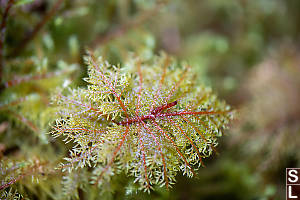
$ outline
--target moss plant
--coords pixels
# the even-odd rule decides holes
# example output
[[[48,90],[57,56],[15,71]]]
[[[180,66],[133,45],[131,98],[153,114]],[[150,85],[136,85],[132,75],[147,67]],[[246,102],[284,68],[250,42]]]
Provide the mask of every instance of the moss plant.
[[[175,181],[175,176],[180,172],[191,178],[203,163],[202,159],[211,155],[217,144],[217,138],[221,136],[224,129],[232,117],[232,111],[228,105],[217,99],[216,95],[212,94],[211,90],[197,84],[189,66],[180,66],[165,54],[148,60],[132,59],[122,67],[111,65],[100,58],[90,53],[85,57],[85,61],[88,66],[88,77],[84,79],[88,84],[87,88],[69,89],[69,91],[61,91],[53,97],[53,104],[57,106],[58,119],[53,127],[52,133],[55,137],[64,136],[66,142],[72,141],[74,145],[66,162],[61,165],[61,169],[71,171],[78,168],[91,167],[94,175],[90,178],[90,182],[101,187],[108,183],[114,175],[123,171],[129,176],[135,177],[135,182],[140,183],[140,188],[148,191],[155,185],[170,187]]]

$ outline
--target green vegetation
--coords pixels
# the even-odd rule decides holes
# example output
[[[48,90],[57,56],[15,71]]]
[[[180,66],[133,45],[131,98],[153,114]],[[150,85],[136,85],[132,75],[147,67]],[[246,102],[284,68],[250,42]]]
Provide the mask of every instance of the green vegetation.
[[[61,92],[57,94],[54,101],[58,106],[59,117],[56,121],[53,133],[54,136],[66,135],[65,142],[74,141],[75,145],[70,154],[72,158],[66,158],[68,163],[61,166],[64,170],[69,169],[88,166],[93,167],[93,182],[101,188],[110,183],[102,183],[103,181],[110,182],[112,177],[121,170],[135,177],[135,182],[139,182],[142,188],[149,190],[152,185],[160,184],[168,187],[175,182],[175,176],[180,171],[190,177],[196,174],[192,167],[202,165],[202,159],[211,155],[217,144],[216,137],[222,135],[221,131],[227,124],[232,116],[228,106],[221,102],[208,90],[194,83],[188,68],[181,70],[176,67],[176,63],[171,63],[169,57],[159,58],[145,62],[137,58],[130,63],[125,64],[126,68],[118,68],[91,55],[86,58],[89,77],[84,80],[90,84],[87,89],[76,89],[69,92],[68,96],[64,96]]]
[[[253,1],[216,0],[162,1],[127,0],[121,1],[73,0],[1,0],[0,8],[0,199],[284,199],[285,167],[299,167],[300,99],[299,40],[300,26],[299,1],[270,0]]]

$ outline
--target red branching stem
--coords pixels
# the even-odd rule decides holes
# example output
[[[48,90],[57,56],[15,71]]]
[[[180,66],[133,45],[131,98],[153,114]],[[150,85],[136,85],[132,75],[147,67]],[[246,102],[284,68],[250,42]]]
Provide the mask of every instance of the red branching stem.
[[[142,152],[143,158],[143,162],[145,173],[145,177],[147,184],[147,188],[150,188],[150,184],[147,173],[147,168],[145,155],[144,144],[142,140],[141,139],[141,135],[140,130],[141,128],[138,123],[138,130],[139,128],[138,135],[138,143],[141,142]],[[142,88],[142,82],[143,78],[141,70],[141,64],[139,60],[138,65],[139,82],[139,89],[138,98],[137,107],[136,112],[135,110],[137,116],[139,116],[139,111],[140,103]]]
[[[197,116],[194,117],[208,130],[212,130],[204,123],[206,122],[204,122]],[[214,124],[216,125],[215,122]]]
[[[187,90],[183,91],[180,95],[175,98],[180,99],[184,98],[184,96],[190,93],[194,90],[195,90],[195,81],[192,81],[190,86],[189,86]],[[190,80],[196,80],[196,74],[194,74]],[[197,109],[195,108],[191,110]]]
[[[171,97],[172,97],[174,93],[181,83],[185,78],[189,69],[190,68],[186,68],[183,74],[179,80],[173,87],[167,98],[166,97],[165,102],[168,102]]]
[[[155,125],[160,131],[162,134],[163,132],[163,136],[164,134],[166,138],[172,143],[175,148],[177,152],[184,161],[186,164],[190,169],[194,176],[195,174],[195,173],[191,166],[190,165],[187,161],[186,159],[175,143],[165,131],[163,131],[163,130],[159,125],[159,124],[154,121],[156,120],[152,120],[152,121]]]
[[[186,134],[178,124],[171,119],[169,118],[167,118],[168,121],[175,125],[176,128],[179,129],[179,130],[189,141],[193,147],[197,154],[199,158],[201,165],[204,165],[202,161],[202,158],[200,154],[199,150],[194,143]]]
[[[41,20],[34,28],[32,32],[25,38],[23,40],[20,45],[16,48],[14,50],[11,54],[11,56],[17,56],[28,44],[38,33],[45,25],[55,14],[59,9],[64,0],[57,0],[56,2],[49,12],[44,15],[44,16]]]
[[[194,129],[201,137],[206,143],[207,141],[207,140],[200,131],[191,121],[187,119],[183,116],[181,116],[187,123],[191,125]],[[211,147],[213,151],[217,153],[217,152],[216,148],[212,145],[209,146]]]
[[[180,117],[185,120],[189,125],[193,127],[193,128],[201,137],[206,143],[208,141],[206,139],[200,131],[201,130],[197,130],[199,129],[189,120],[183,116]]]
[[[137,117],[129,118],[122,121],[118,123],[118,125],[122,125],[124,126],[129,125],[133,123],[138,123],[136,122],[144,121],[149,119],[153,119],[157,116],[153,115],[143,115],[145,116]]]
[[[0,186],[0,191],[6,188],[15,183],[25,177],[23,176],[25,175],[21,175],[16,178],[14,178],[10,180],[6,183]]]
[[[145,121],[140,120],[140,121],[145,129],[151,136],[154,140],[161,155],[163,163],[164,174],[164,178],[166,183],[166,188],[168,188],[168,180],[166,167],[165,158],[160,146],[160,145],[155,136],[147,126],[144,122]]]
[[[139,117],[128,118],[118,123],[118,125],[130,125],[130,124],[139,122],[140,120],[144,121],[150,119],[161,118],[165,118],[171,116],[176,116],[193,115],[209,115],[222,114],[226,112],[227,111],[202,111],[198,112],[188,111],[183,111],[181,112],[161,113],[144,115]],[[171,107],[169,103],[168,105],[167,103],[166,107]],[[171,104],[175,104],[173,103],[175,102],[171,103]]]
[[[174,102],[163,105],[158,107],[151,111],[152,116],[153,115],[156,115],[160,113],[164,110],[174,106],[177,105],[177,101],[174,101]]]
[[[170,62],[170,58],[168,57],[167,56],[163,66],[163,71],[159,84],[159,86],[155,95],[153,99],[155,99],[153,100],[157,99],[162,87],[166,74],[167,70],[167,68]],[[155,101],[153,101],[151,107],[151,109],[153,109],[155,105]]]
[[[109,85],[110,89],[115,97],[117,99],[120,106],[124,112],[126,117],[128,118],[129,116],[127,112],[127,110],[122,100],[121,101],[119,94],[118,96],[113,85],[112,84],[106,77],[100,69],[98,65],[96,63],[94,59],[94,57],[91,53],[92,63],[94,66],[98,71],[100,75],[103,79],[104,82],[108,85]]]
[[[157,91],[157,95],[158,95],[164,81],[166,74],[167,68],[170,63],[170,58],[167,56],[164,63],[163,68],[163,73],[160,81],[159,90]]]
[[[126,129],[125,133],[124,133],[121,141],[118,145],[114,152],[113,151],[113,155],[110,161],[106,166],[99,176],[98,177],[96,181],[95,180],[95,184],[98,184],[101,179],[103,175],[108,169],[111,166],[115,159],[117,155],[124,143],[127,136],[129,132],[129,128],[127,125]]]
[[[208,130],[212,131],[211,128],[210,128],[197,116],[194,117]],[[218,154],[218,152],[214,146],[212,144],[211,147],[216,154]],[[210,119],[214,124],[215,125],[217,126],[216,122],[212,119]]]
[[[136,116],[138,117],[128,118],[124,120],[117,124],[122,125],[128,125],[133,123],[138,122],[141,120],[143,121],[149,119],[153,119],[159,116],[157,115],[159,114],[164,110],[174,106],[177,104],[177,101],[174,101],[174,102],[160,106],[151,111],[151,114],[142,116],[141,117],[139,116],[137,110],[136,112]]]

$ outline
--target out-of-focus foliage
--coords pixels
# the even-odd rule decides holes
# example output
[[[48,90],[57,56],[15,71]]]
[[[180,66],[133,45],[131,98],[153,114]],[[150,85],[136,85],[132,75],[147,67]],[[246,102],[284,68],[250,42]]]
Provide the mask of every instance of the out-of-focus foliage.
[[[230,146],[240,146],[242,155],[246,156],[251,164],[256,166],[257,172],[261,173],[267,183],[274,184],[285,183],[284,179],[278,180],[278,174],[281,174],[285,167],[296,167],[300,159],[300,155],[298,150],[300,142],[300,117],[300,107],[299,103],[300,95],[300,64],[299,53],[290,45],[284,45],[275,51],[261,63],[251,70],[240,95],[242,95],[250,98],[241,110],[240,117],[234,132],[231,136]],[[284,198],[284,194],[276,193]],[[280,190],[280,185],[278,185],[278,190]]]
[[[55,169],[74,144],[67,146],[59,140],[54,140],[49,134],[49,123],[54,120],[53,110],[49,105],[49,96],[57,92],[57,88],[86,85],[82,78],[87,76],[82,59],[86,49],[97,50],[103,58],[113,64],[123,64],[132,58],[132,53],[144,59],[148,59],[162,50],[174,55],[181,60],[186,60],[199,75],[197,81],[209,84],[234,107],[240,110],[238,120],[218,149],[222,155],[206,163],[206,167],[198,171],[199,179],[187,179],[177,175],[177,183],[171,191],[158,187],[150,195],[140,192],[132,179],[122,174],[114,176],[110,185],[106,185],[107,193],[102,195],[101,199],[259,199],[284,198],[285,167],[299,167],[299,104],[299,71],[300,0],[241,0],[205,0],[173,1],[119,0],[108,1],[100,0],[0,0],[0,23],[1,27],[0,48],[1,89],[0,100],[0,151],[1,167],[0,184],[13,183],[1,191],[0,198],[51,199],[63,199],[70,198],[93,199],[99,198],[99,192],[96,187],[86,187],[87,180],[85,175],[91,173],[89,169],[82,169],[69,176]],[[12,5],[5,18],[6,7]],[[32,175],[36,180],[31,180]]]

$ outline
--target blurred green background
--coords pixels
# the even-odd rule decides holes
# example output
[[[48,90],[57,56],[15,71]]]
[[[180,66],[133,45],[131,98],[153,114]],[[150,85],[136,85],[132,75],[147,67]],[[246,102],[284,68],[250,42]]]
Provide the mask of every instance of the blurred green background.
[[[133,54],[145,58],[149,58],[163,51],[169,53],[177,59],[189,63],[198,73],[197,78],[217,92],[220,98],[225,99],[238,113],[231,127],[221,139],[218,148],[220,154],[205,161],[206,167],[200,169],[198,177],[191,179],[179,175],[175,186],[169,191],[163,188],[157,188],[150,194],[137,190],[132,181],[121,175],[116,177],[117,183],[109,194],[100,196],[95,189],[85,185],[82,190],[75,187],[69,197],[74,196],[81,199],[260,199],[285,199],[285,167],[300,167],[300,36],[300,0],[184,0],[165,1],[143,0],[17,0],[13,2],[6,19],[4,16],[9,0],[0,0],[1,23],[6,20],[6,26],[2,27],[1,68],[0,143],[1,175],[0,180],[21,175],[27,166],[33,169],[37,162],[45,162],[50,169],[55,167],[67,153],[70,146],[65,146],[60,139],[54,140],[48,134],[52,120],[49,98],[57,89],[69,85],[73,87],[86,86],[82,78],[86,76],[86,67],[83,62],[82,58],[86,50],[93,50],[98,52],[106,59],[114,64],[123,63]],[[0,192],[2,197],[10,195],[11,199],[21,194],[24,199],[61,199],[60,193],[66,192],[61,186],[61,174],[52,174],[48,171],[49,175],[36,182],[26,178]],[[11,174],[7,170],[16,165],[20,167]],[[34,35],[32,34],[39,25],[41,26]]]

